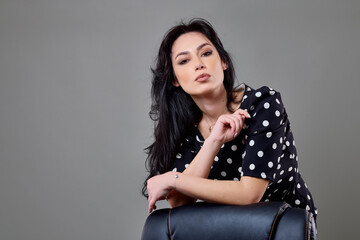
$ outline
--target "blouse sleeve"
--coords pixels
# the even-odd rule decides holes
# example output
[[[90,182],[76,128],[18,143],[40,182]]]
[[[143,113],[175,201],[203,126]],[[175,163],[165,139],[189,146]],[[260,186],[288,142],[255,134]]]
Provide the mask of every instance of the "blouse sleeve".
[[[266,87],[263,87],[255,91],[254,91],[248,96],[248,100],[253,99],[253,103],[248,110],[251,116],[247,124],[247,132],[245,146],[245,150],[243,156],[243,161],[242,168],[244,176],[248,176],[266,179],[270,180],[271,182],[275,181],[276,175],[276,170],[280,168],[280,159],[283,151],[286,128],[286,124],[288,124],[286,112],[282,103],[280,93]]]

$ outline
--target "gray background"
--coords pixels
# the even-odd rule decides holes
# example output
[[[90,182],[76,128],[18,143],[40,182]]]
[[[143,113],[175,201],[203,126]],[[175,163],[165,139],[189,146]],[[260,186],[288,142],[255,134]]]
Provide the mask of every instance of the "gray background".
[[[179,20],[194,17],[205,17],[214,25],[226,48],[233,56],[239,83],[244,82],[254,87],[268,85],[280,91],[291,120],[300,159],[300,168],[319,209],[318,227],[320,239],[350,239],[358,234],[359,203],[359,120],[360,32],[360,0],[329,0],[185,1],[57,0],[0,0],[0,239],[54,240],[73,239],[81,240],[112,239],[139,239],[144,221],[147,215],[147,202],[139,193],[146,174],[144,167],[145,154],[142,150],[152,142],[152,123],[148,117],[150,102],[150,69],[164,33]]]

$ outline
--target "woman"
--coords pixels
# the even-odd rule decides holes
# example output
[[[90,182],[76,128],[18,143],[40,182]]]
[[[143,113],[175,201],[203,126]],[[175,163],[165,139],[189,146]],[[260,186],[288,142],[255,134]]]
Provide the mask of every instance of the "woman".
[[[166,198],[172,207],[180,206],[198,199],[214,203],[245,205],[262,201],[284,201],[293,206],[304,208],[312,212],[316,216],[317,212],[310,193],[300,174],[297,163],[298,159],[289,121],[279,93],[270,88],[265,87],[255,90],[244,84],[234,89],[234,69],[229,55],[224,49],[220,40],[210,23],[202,19],[193,19],[187,24],[183,23],[174,27],[167,32],[160,46],[156,67],[153,71],[152,94],[153,101],[150,116],[155,122],[154,143],[148,147],[148,164],[150,173],[144,185],[143,194],[148,193],[149,213],[156,209],[156,202]]]

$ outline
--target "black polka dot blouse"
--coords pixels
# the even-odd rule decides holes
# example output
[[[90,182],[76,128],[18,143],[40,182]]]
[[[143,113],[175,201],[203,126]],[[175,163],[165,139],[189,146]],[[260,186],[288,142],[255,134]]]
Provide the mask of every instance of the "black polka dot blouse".
[[[255,90],[244,84],[240,85],[244,90],[244,95],[240,107],[249,112],[252,118],[246,119],[242,130],[237,138],[223,145],[215,158],[208,178],[218,180],[232,180],[239,181],[242,176],[248,176],[265,179],[270,181],[266,191],[261,200],[262,201],[284,201],[295,207],[300,207],[312,212],[316,217],[317,211],[314,205],[311,193],[301,176],[298,166],[298,158],[294,140],[287,114],[281,99],[280,93],[268,87],[262,87]],[[174,163],[173,170],[181,172],[187,167],[203,145],[204,139],[197,127],[194,134],[185,138],[182,143]]]

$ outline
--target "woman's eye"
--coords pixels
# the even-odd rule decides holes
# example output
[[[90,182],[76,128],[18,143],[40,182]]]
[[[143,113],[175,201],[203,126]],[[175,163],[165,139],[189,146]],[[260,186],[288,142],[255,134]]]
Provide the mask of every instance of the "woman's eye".
[[[212,51],[208,51],[202,54],[205,56],[208,56],[212,54]]]
[[[180,60],[179,64],[182,65],[186,63],[188,61],[185,59],[181,61]]]

